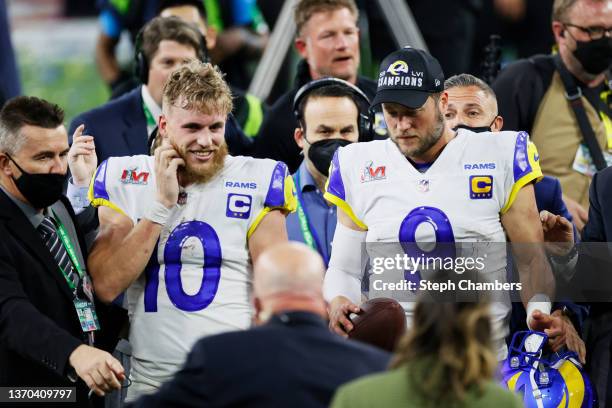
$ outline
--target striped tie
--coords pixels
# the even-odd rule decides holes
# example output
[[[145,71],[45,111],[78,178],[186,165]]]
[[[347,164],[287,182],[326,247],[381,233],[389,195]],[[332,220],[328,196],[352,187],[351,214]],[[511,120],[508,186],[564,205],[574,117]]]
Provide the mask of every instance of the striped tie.
[[[38,228],[38,230],[42,237],[45,244],[54,258],[61,270],[65,272],[76,288],[78,288],[80,279],[78,274],[74,269],[69,256],[56,231],[56,228],[54,223],[50,217],[45,217]]]

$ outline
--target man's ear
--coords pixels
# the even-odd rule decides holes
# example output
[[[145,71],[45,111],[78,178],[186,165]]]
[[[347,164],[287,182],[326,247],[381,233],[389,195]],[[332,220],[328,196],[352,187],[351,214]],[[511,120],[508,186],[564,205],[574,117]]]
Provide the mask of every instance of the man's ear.
[[[167,119],[163,113],[159,116],[158,123],[158,131],[159,135],[163,138],[167,138]]]
[[[205,34],[207,49],[211,50],[215,48],[217,41],[218,34],[216,29],[214,27],[208,26],[206,30],[206,36]]]
[[[307,55],[308,55],[306,48],[306,41],[300,38],[296,38],[294,42],[295,47],[300,56],[304,59],[307,59]]]
[[[558,45],[561,41],[565,41],[565,32],[566,28],[565,28],[564,24],[558,21],[552,21],[552,31],[554,36],[557,43]]]
[[[294,130],[294,139],[296,143],[300,148],[301,149],[303,149],[304,145],[304,132],[302,128],[300,127],[299,127]]]
[[[446,112],[448,107],[448,93],[447,91],[443,91],[440,96],[439,103],[439,107],[440,111],[442,114],[443,116]]]
[[[493,132],[498,132],[502,130],[503,126],[503,117],[499,115],[497,115],[493,122],[493,123],[491,127]]]
[[[0,153],[0,172],[5,175],[10,177],[10,176],[14,175],[13,169],[11,168],[10,164],[10,160],[6,154],[7,153],[1,152]]]

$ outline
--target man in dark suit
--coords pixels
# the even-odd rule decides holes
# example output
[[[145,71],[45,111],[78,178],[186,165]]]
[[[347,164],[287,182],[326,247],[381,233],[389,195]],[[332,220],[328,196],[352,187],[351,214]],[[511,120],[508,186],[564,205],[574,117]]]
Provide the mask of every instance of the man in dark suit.
[[[274,407],[327,407],[336,388],[347,381],[377,371],[383,371],[388,364],[389,354],[374,347],[342,338],[330,332],[325,321],[326,305],[321,292],[325,268],[321,256],[302,243],[284,243],[263,253],[256,262],[254,272],[255,323],[260,326],[244,332],[234,332],[203,338],[194,346],[182,370],[156,394],[142,397],[132,407],[165,407],[170,406],[193,407],[215,406]]]
[[[584,227],[582,235],[583,247],[581,247],[577,271],[574,277],[575,286],[597,291],[608,298],[596,296],[598,301],[591,304],[589,317],[585,325],[585,337],[589,362],[587,369],[596,388],[601,407],[612,407],[612,376],[609,371],[612,366],[612,304],[609,299],[611,293],[610,280],[605,278],[612,269],[612,248],[610,244],[612,240],[612,166],[594,174],[590,187],[588,220]]]
[[[285,162],[291,173],[295,173],[302,161],[301,149],[294,140],[294,131],[299,125],[292,111],[293,101],[298,89],[310,81],[327,77],[336,77],[347,81],[361,89],[370,99],[376,93],[376,83],[370,79],[357,75],[360,61],[358,18],[358,10],[353,0],[323,0],[319,1],[299,1],[295,8],[294,17],[296,30],[295,48],[303,59],[298,66],[298,73],[294,88],[283,95],[273,104],[266,114],[258,135],[255,139],[253,157],[268,158]],[[379,113],[375,115],[376,119],[375,131],[387,135],[378,125],[383,115]]]
[[[69,134],[73,134],[78,126],[85,124],[85,133],[96,138],[96,152],[99,163],[112,156],[125,156],[141,154],[149,154],[148,141],[156,127],[161,111],[163,88],[169,75],[179,66],[192,59],[203,59],[203,39],[198,29],[176,17],[157,17],[149,22],[143,29],[137,49],[136,63],[139,79],[143,85],[127,93],[119,98],[78,116],[71,122]],[[250,146],[251,142],[240,129],[234,117],[230,115],[226,124],[226,141],[231,154],[240,155]]]
[[[90,278],[84,267],[86,256],[84,243],[70,205],[62,193],[67,170],[68,139],[63,123],[63,111],[57,106],[34,97],[18,97],[8,101],[0,113],[0,250],[0,386],[28,386],[75,387],[78,406],[89,406],[88,388],[100,396],[114,388],[120,388],[124,375],[122,366],[108,353],[92,346],[99,337],[100,323],[95,317],[96,309]]]

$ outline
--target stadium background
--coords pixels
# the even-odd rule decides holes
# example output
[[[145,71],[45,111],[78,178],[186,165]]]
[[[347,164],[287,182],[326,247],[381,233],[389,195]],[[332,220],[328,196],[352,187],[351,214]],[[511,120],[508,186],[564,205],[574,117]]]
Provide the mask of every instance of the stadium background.
[[[110,92],[98,74],[94,58],[96,37],[99,31],[97,0],[4,0],[9,19],[9,27],[16,56],[23,94],[37,96],[54,101],[66,109],[66,123],[79,113],[100,105],[109,99]],[[484,49],[492,33],[501,35],[501,64],[507,63],[520,57],[549,52],[553,42],[550,30],[550,13],[553,0],[450,0],[474,4],[477,11],[473,49],[474,55],[469,72],[477,75],[482,74],[481,64],[485,56]],[[373,0],[363,0],[359,2],[362,10],[360,21],[361,33],[361,73],[371,77],[376,72],[378,60],[372,51],[395,46],[380,39],[388,38],[387,28],[371,21],[381,16],[371,17]],[[289,53],[290,67],[283,78],[278,79],[273,93],[267,102],[271,103],[283,90],[291,87],[298,58],[292,47]],[[123,33],[117,53],[120,62],[125,66],[129,64],[133,55],[133,48],[128,33]],[[282,6],[283,0],[258,0],[258,5],[274,18]],[[444,16],[431,16],[427,24],[439,22],[435,30],[445,31]],[[407,0],[408,7],[421,7],[421,0]],[[435,7],[444,7],[449,0],[429,1]],[[377,26],[376,34],[370,37],[369,26]],[[273,30],[274,21],[267,21]],[[256,60],[251,66],[252,70],[256,65]]]

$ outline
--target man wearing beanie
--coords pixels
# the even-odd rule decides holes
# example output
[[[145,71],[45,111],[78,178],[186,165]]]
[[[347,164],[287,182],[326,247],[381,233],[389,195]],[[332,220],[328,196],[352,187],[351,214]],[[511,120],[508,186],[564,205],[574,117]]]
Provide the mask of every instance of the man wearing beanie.
[[[492,315],[498,358],[503,360],[507,353],[504,339],[508,332],[506,320],[510,310],[510,296],[520,297],[527,308],[528,323],[532,329],[543,329],[545,324],[550,324],[550,299],[554,292],[554,280],[542,246],[543,234],[536,205],[532,183],[542,177],[536,149],[525,132],[501,132],[492,137],[487,133],[474,133],[465,129],[454,131],[445,126],[444,117],[449,98],[444,89],[444,75],[438,61],[423,50],[407,47],[387,55],[380,67],[376,94],[371,107],[382,105],[390,139],[340,147],[333,158],[325,198],[340,208],[330,263],[325,279],[325,295],[330,304],[330,326],[337,332],[344,335],[354,329],[348,314],[358,312],[363,278],[369,282],[368,297],[393,297],[401,302],[410,323],[414,298],[436,272],[454,283],[457,296],[480,296],[483,282],[499,285],[487,293],[492,301]],[[512,242],[529,243],[514,254],[521,281],[510,285],[506,278],[506,234]],[[391,267],[380,263],[380,252],[387,258],[406,255],[407,262]],[[478,264],[459,269],[459,259],[467,260],[471,258]],[[366,248],[368,258],[355,255],[355,248]],[[454,260],[455,264],[440,266],[439,259]],[[360,258],[369,259],[370,267],[365,269]],[[386,246],[370,244],[388,242]],[[368,270],[369,276],[364,277],[363,270]]]

